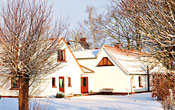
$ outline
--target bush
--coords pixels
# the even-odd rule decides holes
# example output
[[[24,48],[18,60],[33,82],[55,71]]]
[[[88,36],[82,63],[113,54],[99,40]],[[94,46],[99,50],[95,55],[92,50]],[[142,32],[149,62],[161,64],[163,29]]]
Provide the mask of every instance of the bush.
[[[158,97],[159,100],[164,100],[170,95],[169,90],[170,89],[174,90],[173,91],[173,95],[175,93],[175,89],[174,91],[175,85],[175,74],[173,73],[155,73],[154,72],[153,77],[152,84],[153,82],[152,96],[154,97]]]
[[[157,97],[158,99],[159,100],[160,100],[162,105],[164,109],[165,110],[175,110],[174,106],[175,108],[175,73],[171,72],[167,72],[165,73],[155,73],[153,74],[153,78],[152,82],[153,84],[152,95],[153,97]],[[171,93],[170,95],[170,91],[171,89]]]
[[[66,96],[62,93],[57,93],[56,96],[56,98],[64,98]]]

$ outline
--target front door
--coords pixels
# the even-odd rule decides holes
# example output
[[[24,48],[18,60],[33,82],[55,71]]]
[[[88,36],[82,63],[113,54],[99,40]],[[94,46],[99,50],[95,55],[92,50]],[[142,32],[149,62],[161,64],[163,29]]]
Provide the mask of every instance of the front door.
[[[59,92],[63,92],[64,94],[64,77],[59,77]]]
[[[88,93],[88,77],[82,77],[81,80],[81,93]]]

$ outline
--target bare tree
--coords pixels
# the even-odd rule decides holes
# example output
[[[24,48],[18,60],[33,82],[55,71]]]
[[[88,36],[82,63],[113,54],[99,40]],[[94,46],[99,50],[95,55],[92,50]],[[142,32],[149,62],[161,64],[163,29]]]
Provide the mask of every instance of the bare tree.
[[[7,77],[7,80],[16,79],[19,81],[19,110],[28,110],[29,87],[43,75],[49,73],[58,67],[59,63],[55,63],[54,58],[51,57],[55,52],[57,50],[58,44],[59,35],[65,30],[66,26],[63,22],[61,23],[54,23],[52,17],[52,7],[47,5],[47,1],[25,0],[7,0],[7,2],[2,6],[0,19],[1,19],[0,29],[1,57],[0,55],[1,66],[1,70],[0,75]],[[53,39],[49,39],[52,37],[57,37]]]
[[[150,0],[143,0],[139,1],[135,0],[123,0],[120,5],[123,11],[123,13],[126,17],[130,18],[130,21],[134,23],[136,22],[136,19],[139,26],[137,29],[139,33],[143,36],[142,42],[145,46],[147,49],[147,51],[150,51],[151,55],[158,59],[162,63],[168,67],[166,68],[169,68],[170,62],[175,59],[175,51],[174,53],[175,47],[175,32],[174,28],[175,20],[175,8],[174,10],[175,2],[172,0],[159,0],[161,1],[154,0],[148,1]]]
[[[104,28],[101,24],[102,20],[102,16],[99,14],[97,14],[97,9],[95,7],[91,6],[87,6],[86,12],[88,13],[88,19],[84,21],[85,26],[84,26],[86,30],[89,34],[88,33],[89,38],[92,38],[93,49],[102,47],[103,43],[104,44],[106,40],[106,34]]]
[[[133,22],[131,22],[129,17],[126,17],[123,11],[119,5],[119,3],[122,1],[116,0],[111,0],[110,5],[108,5],[107,9],[107,13],[103,15],[103,22],[101,24],[105,29],[105,31],[109,37],[113,38],[113,42],[116,42],[121,44],[122,48],[131,49],[136,48],[134,49],[140,50],[142,49],[142,45],[140,41],[141,40],[141,36],[138,31],[137,27],[139,27],[137,21]]]
[[[73,51],[78,51],[92,48],[89,46],[89,45],[85,47],[81,45],[80,40],[82,38],[86,38],[86,43],[89,44],[92,42],[89,42],[90,37],[86,31],[85,30],[84,25],[80,24],[79,24],[77,28],[71,30],[67,36],[66,35],[67,38],[66,39],[70,45],[70,47],[71,47]]]

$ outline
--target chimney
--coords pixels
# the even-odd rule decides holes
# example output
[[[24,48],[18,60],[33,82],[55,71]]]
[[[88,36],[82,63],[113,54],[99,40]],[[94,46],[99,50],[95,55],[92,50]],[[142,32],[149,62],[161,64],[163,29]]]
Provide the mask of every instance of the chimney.
[[[86,43],[86,38],[80,38],[80,44],[85,45]]]
[[[115,43],[114,46],[115,47],[119,49],[121,49],[121,44],[119,43]]]
[[[89,45],[86,41],[86,38],[80,38],[79,44],[80,43],[83,48],[84,46],[84,49],[89,49]]]

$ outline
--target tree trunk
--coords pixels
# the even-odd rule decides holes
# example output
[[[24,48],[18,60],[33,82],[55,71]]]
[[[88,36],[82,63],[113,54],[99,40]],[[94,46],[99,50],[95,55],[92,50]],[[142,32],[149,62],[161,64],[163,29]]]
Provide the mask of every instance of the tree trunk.
[[[24,74],[22,74],[22,75],[19,79],[20,86],[19,93],[19,110],[28,110],[28,100],[29,102],[28,98],[29,94],[28,96],[29,92],[29,79],[28,78],[24,76]]]

